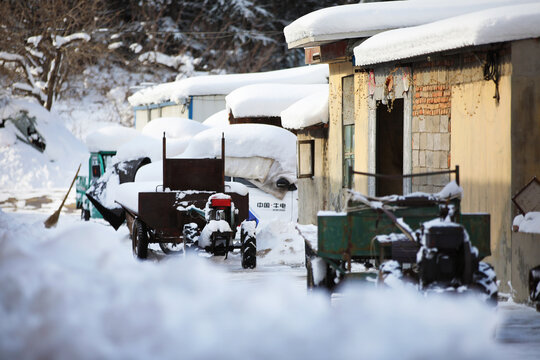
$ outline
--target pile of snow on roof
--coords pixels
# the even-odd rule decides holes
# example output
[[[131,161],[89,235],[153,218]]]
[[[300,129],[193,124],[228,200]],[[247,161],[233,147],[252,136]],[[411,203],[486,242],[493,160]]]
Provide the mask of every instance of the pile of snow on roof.
[[[257,84],[242,87],[231,92],[226,98],[227,109],[232,112],[233,116],[237,118],[246,117],[279,117],[283,111],[297,101],[307,96],[317,92],[328,91],[328,85],[324,84],[296,85],[286,84]]]
[[[442,19],[498,6],[535,1],[533,0],[444,0],[434,1],[430,0],[418,0],[414,1],[400,1],[365,3],[337,6],[318,10],[303,16],[284,28],[285,38],[290,47],[300,46],[314,42],[328,42],[342,39],[368,37],[382,31],[425,24]]]
[[[328,110],[329,112],[328,104],[329,90],[327,85],[325,90],[318,91],[296,102],[281,112],[281,120],[283,128],[292,129],[300,129],[319,124],[324,124],[328,123],[329,115]]]
[[[472,13],[443,20],[415,27],[393,30],[378,34],[368,39],[354,49],[355,65],[360,66],[397,60],[442,51],[472,46],[522,39],[540,37],[540,3],[499,7]]]
[[[225,95],[240,87],[253,84],[266,83],[311,84],[321,84],[328,83],[329,70],[327,64],[321,64],[317,65],[305,66],[300,67],[274,71],[254,73],[198,76],[185,79],[169,83],[162,84],[141,90],[134,94],[127,99],[132,106],[137,106],[161,103],[167,101],[172,101],[178,103],[185,103],[189,96],[206,95]]]

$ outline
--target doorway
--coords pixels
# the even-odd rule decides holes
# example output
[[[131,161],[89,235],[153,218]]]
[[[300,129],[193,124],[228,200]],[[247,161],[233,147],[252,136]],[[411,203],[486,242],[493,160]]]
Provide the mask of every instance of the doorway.
[[[377,101],[376,116],[376,173],[390,175],[403,175],[403,155],[404,121],[403,117],[404,111],[404,99],[394,99],[392,106],[388,106]],[[391,179],[377,178],[375,187],[376,191],[376,196],[382,196],[403,193],[403,178]]]

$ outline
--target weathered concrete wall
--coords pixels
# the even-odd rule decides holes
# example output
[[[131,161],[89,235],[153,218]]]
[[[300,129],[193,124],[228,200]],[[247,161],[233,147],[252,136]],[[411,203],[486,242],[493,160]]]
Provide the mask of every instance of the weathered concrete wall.
[[[499,83],[500,102],[494,100],[495,88],[493,81],[483,80],[483,63],[473,62],[461,67],[457,66],[452,69],[453,82],[451,92],[451,165],[460,165],[460,178],[464,193],[461,209],[465,212],[486,212],[491,214],[491,248],[492,256],[486,260],[494,265],[504,291],[508,290],[506,285],[510,278],[511,246],[511,176],[512,172],[511,155],[511,94],[510,64],[507,57],[502,56],[501,61],[501,77]]]
[[[518,302],[528,302],[529,293],[528,280],[529,271],[533,268],[540,265],[540,234],[533,234],[517,232],[512,233],[511,272],[511,284],[514,291],[514,300]]]
[[[343,158],[342,117],[342,78],[353,74],[353,69],[351,61],[346,63],[337,63],[329,65],[330,74],[329,77],[329,125],[327,158],[325,173],[328,174],[328,209],[338,211],[342,209],[343,203],[343,194],[342,190],[343,180]]]
[[[328,129],[317,129],[302,131],[297,134],[298,140],[314,140],[315,149],[314,150],[314,176],[311,178],[302,178],[298,179],[298,190],[299,224],[317,224],[317,212],[320,210],[328,210],[328,176],[324,172],[327,167],[326,161],[327,139]]]

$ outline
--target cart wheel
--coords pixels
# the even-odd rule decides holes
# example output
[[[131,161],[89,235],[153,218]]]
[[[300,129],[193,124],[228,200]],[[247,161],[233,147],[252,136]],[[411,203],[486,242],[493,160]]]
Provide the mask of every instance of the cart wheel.
[[[159,246],[164,253],[167,254],[173,254],[171,255],[182,253],[184,252],[184,249],[183,242],[179,242],[177,243],[159,243]]]
[[[148,251],[148,237],[146,227],[144,223],[138,219],[133,222],[132,237],[132,249],[135,256],[140,259],[146,259]]]
[[[495,272],[493,268],[490,264],[483,262],[479,262],[478,269],[474,272],[473,277],[473,283],[472,288],[478,291],[484,295],[484,299],[488,304],[493,305],[497,305],[498,291],[497,281]]]

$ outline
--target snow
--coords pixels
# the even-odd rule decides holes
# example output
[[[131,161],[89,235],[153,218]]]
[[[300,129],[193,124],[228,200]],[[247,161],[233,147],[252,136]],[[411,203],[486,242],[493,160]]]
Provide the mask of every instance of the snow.
[[[140,262],[133,258],[125,227],[117,233],[99,223],[89,222],[60,223],[57,229],[47,230],[40,223],[26,223],[0,211],[0,314],[0,353],[3,358],[48,358],[69,359],[119,358],[142,359],[155,358],[172,359],[177,357],[206,359],[213,358],[311,359],[352,358],[359,354],[376,359],[461,358],[497,358],[498,348],[493,337],[498,315],[477,301],[466,297],[425,297],[405,289],[385,291],[354,285],[345,288],[340,299],[332,306],[324,294],[316,292],[309,294],[291,277],[280,273],[251,282],[237,280],[249,276],[249,272],[243,272],[234,277],[225,268],[198,257],[171,257],[159,262]]]
[[[425,0],[417,0],[415,1],[399,1],[353,4],[326,8],[312,12],[299,18],[284,28],[284,35],[289,48],[309,45],[313,43],[328,42],[344,39],[368,37],[386,30],[408,27],[424,24],[443,19],[489,8],[519,3],[533,2],[534,0],[444,0],[437,1]]]
[[[115,151],[124,144],[128,142],[139,134],[135,129],[114,124],[114,125],[106,126],[93,131],[86,136],[86,144],[90,152],[107,151]]]
[[[229,125],[228,115],[229,115],[228,111],[225,109],[218,112],[217,112],[206,119],[202,124],[211,127],[220,127]]]
[[[207,247],[211,245],[211,235],[216,232],[230,232],[232,231],[228,222],[224,220],[210,220],[203,229],[198,240],[198,245],[203,248]]]
[[[277,219],[265,221],[261,221],[258,226],[256,234],[257,250],[257,262],[258,266],[279,265],[288,265],[299,266],[304,265],[305,261],[304,244],[304,239],[297,231],[294,223],[287,222]]]
[[[355,65],[360,66],[398,60],[431,53],[460,48],[528,38],[534,38],[540,36],[540,3],[506,6],[475,12],[409,28],[393,30],[378,34],[368,39],[354,49]]]
[[[523,215],[519,215],[514,218],[513,223],[514,226],[517,227],[519,232],[530,233],[535,233],[540,234],[540,212],[530,212]]]
[[[207,95],[225,95],[240,87],[252,84],[267,83],[310,84],[323,84],[328,83],[328,65],[324,64],[308,66],[267,72],[241,74],[209,75],[192,77],[173,82],[162,84],[141,90],[134,94],[127,99],[132,106],[138,106],[151,104],[155,104],[167,101],[173,101],[177,103],[186,103],[188,96]]]
[[[142,157],[149,157],[154,162],[161,160],[163,150],[162,139],[164,131],[167,137],[167,157],[172,157],[181,154],[188,146],[192,137],[202,131],[208,129],[208,127],[195,121],[188,119],[172,117],[155,118],[143,128],[140,134],[118,148],[117,154],[113,160],[113,163],[130,160]],[[157,164],[152,167],[158,169]],[[156,178],[150,178],[153,180],[159,180]]]
[[[296,181],[296,136],[287,130],[275,126],[259,124],[239,124],[218,128],[212,128],[199,133],[193,137],[185,152],[181,154],[181,158],[215,158],[221,156],[221,138],[223,133],[225,139],[226,167],[225,171],[227,176],[264,179],[273,175],[286,177],[292,183]],[[254,158],[271,159],[278,163],[280,168],[276,170],[276,174],[264,173],[263,166],[258,174],[254,174]],[[234,163],[234,159],[240,160],[245,159],[252,162],[245,167],[239,162]]]
[[[456,197],[461,198],[463,193],[463,188],[457,184],[455,180],[453,180],[446,184],[445,186],[441,191],[433,195],[437,198],[440,199],[449,199],[454,198]]]
[[[164,131],[168,140],[171,139],[178,139],[189,138],[204,130],[208,129],[208,127],[196,121],[188,119],[176,117],[164,117],[160,118],[154,119],[147,124],[145,126],[142,130],[142,134],[154,137],[160,139],[162,138]]]
[[[140,182],[129,182],[120,184],[115,188],[114,195],[114,201],[120,204],[132,212],[138,215],[138,192],[155,192],[157,188],[162,189],[162,183],[153,181],[144,182]]]
[[[327,85],[326,89],[316,92],[297,101],[281,112],[281,122],[283,127],[289,129],[301,129],[318,124],[328,124],[329,114],[328,104],[329,90]]]
[[[32,99],[10,99],[0,110],[0,119],[5,119],[14,116],[22,110],[27,110],[30,117],[36,117],[36,128],[46,141],[46,150],[42,153],[18,139],[13,141],[18,131],[10,122],[6,122],[6,127],[0,130],[0,178],[0,189],[22,189],[45,188],[49,189],[63,187],[67,189],[76,172],[79,164],[87,164],[89,155],[84,144],[75,138],[62,124],[57,113],[48,111]]]
[[[299,100],[314,93],[324,91],[328,91],[328,85],[324,84],[275,84],[257,84],[245,86],[232,91],[226,98],[227,110],[231,111],[235,118],[264,116],[267,117],[279,117],[281,112]]]
[[[70,35],[66,36],[55,35],[51,35],[53,40],[53,46],[57,48],[57,49],[71,42],[79,40],[86,41],[86,42],[90,41],[91,37],[88,34],[81,32],[77,33],[74,33]]]
[[[236,182],[225,182],[225,191],[231,193],[236,193],[240,195],[244,196],[248,194],[248,188],[246,185]]]

